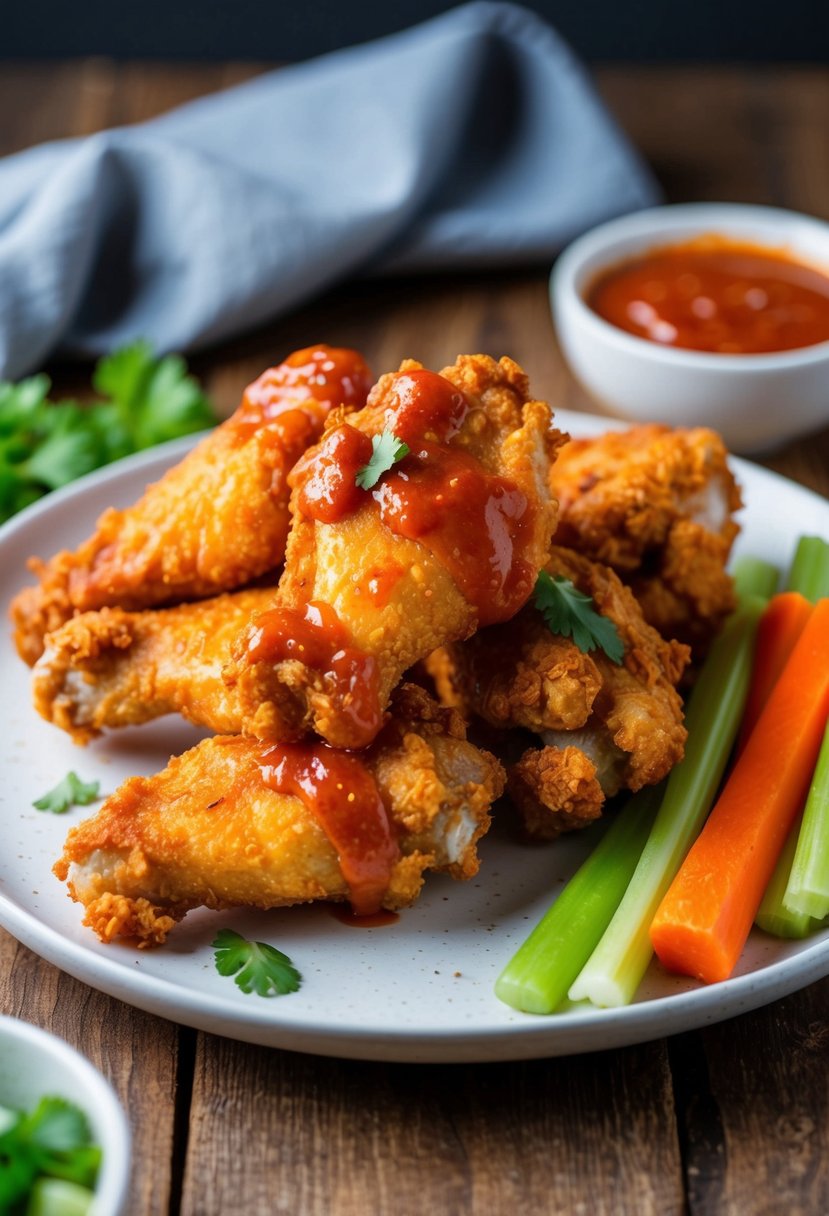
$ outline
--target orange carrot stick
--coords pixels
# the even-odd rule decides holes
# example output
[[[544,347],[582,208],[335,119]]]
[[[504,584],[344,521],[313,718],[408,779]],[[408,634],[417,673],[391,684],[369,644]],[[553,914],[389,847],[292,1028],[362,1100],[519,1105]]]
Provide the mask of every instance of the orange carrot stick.
[[[812,603],[797,591],[786,591],[770,598],[759,624],[751,681],[737,744],[737,755],[742,752],[754,727],[783,668],[812,611]]]
[[[766,705],[707,822],[656,913],[649,935],[659,959],[668,969],[695,976],[709,983],[728,978],[743,948],[764,892],[793,820],[803,804],[817,758],[829,710],[829,599],[822,599],[813,610]]]

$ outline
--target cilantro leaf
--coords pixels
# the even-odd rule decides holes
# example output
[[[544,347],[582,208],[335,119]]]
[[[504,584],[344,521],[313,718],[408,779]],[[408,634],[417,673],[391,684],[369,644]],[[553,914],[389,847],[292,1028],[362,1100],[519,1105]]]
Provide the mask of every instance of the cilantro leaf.
[[[179,356],[171,355],[156,360],[148,343],[137,342],[98,361],[92,381],[104,398],[87,406],[73,401],[53,402],[48,399],[51,383],[47,375],[36,375],[15,384],[0,381],[0,524],[43,495],[111,461],[147,447],[205,428],[217,422],[205,396]]]
[[[184,359],[174,354],[155,360],[150,346],[145,342],[137,342],[99,360],[93,376],[93,385],[115,408],[120,422],[131,443],[130,450],[140,450],[212,425],[217,421],[207,400],[195,379],[188,375]]]
[[[358,487],[369,491],[375,486],[383,474],[391,469],[394,465],[411,452],[409,446],[398,438],[390,430],[385,430],[379,435],[372,436],[372,455],[368,463],[358,470],[355,480]]]
[[[91,1139],[88,1121],[83,1111],[62,1097],[42,1097],[33,1112],[25,1117],[21,1129],[37,1148],[54,1152],[70,1152],[89,1144]]]
[[[60,1097],[43,1097],[32,1112],[3,1111],[4,1119],[0,1133],[0,1212],[16,1212],[24,1210],[15,1206],[29,1196],[31,1205],[26,1211],[33,1210],[31,1195],[38,1186],[38,1179],[58,1179],[90,1189],[94,1187],[102,1156],[100,1148],[93,1144],[88,1119],[80,1108]]]
[[[99,782],[83,783],[74,771],[70,771],[57,785],[32,804],[37,809],[59,814],[64,813],[75,805],[87,805],[99,797]]]
[[[576,646],[584,652],[599,648],[616,664],[620,664],[624,656],[624,644],[613,621],[597,612],[592,597],[579,591],[570,579],[558,575],[552,576],[543,569],[537,579],[534,595],[535,606],[542,614],[552,633],[565,637],[571,637]]]
[[[254,992],[264,997],[288,994],[299,989],[302,977],[286,955],[268,943],[250,941],[231,929],[221,929],[212,944],[215,952],[215,966],[220,975],[234,977],[234,981],[244,993]]]

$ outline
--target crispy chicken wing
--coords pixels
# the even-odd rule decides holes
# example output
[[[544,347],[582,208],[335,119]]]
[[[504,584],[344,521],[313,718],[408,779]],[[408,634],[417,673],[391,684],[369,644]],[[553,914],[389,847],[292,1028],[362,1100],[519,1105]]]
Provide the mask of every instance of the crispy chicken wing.
[[[77,743],[84,743],[105,729],[136,725],[175,711],[194,723],[221,733],[239,733],[243,717],[234,691],[225,684],[220,673],[230,656],[232,642],[255,614],[273,601],[275,589],[262,586],[171,608],[130,612],[116,607],[78,614],[45,638],[45,650],[33,668],[33,704],[42,717],[71,734]]]
[[[707,429],[673,430],[664,426],[650,425],[571,442],[564,447],[552,471],[552,482],[561,507],[555,540],[613,568],[632,588],[648,621],[665,636],[689,643],[700,656],[735,604],[732,581],[724,569],[738,528],[732,516],[741,504],[740,493],[727,462],[727,452],[719,436]]]
[[[623,789],[635,790],[659,782],[682,757],[685,739],[681,700],[675,689],[688,660],[688,647],[674,641],[667,642],[644,619],[633,595],[612,570],[560,546],[554,546],[546,570],[571,580],[580,591],[591,596],[597,610],[614,622],[625,649],[623,663],[616,665],[600,649],[584,654],[573,641],[552,634],[539,611],[528,605],[513,622],[482,630],[466,642],[455,644],[428,661],[442,700],[470,710],[496,728],[520,727],[538,734],[542,749],[531,749],[509,771],[509,790],[532,834],[548,838],[598,817],[605,799]]]
[[[281,565],[290,521],[287,475],[299,456],[319,437],[328,411],[334,407],[358,408],[364,404],[371,381],[367,365],[357,352],[319,346],[296,352],[249,386],[236,413],[212,432],[128,510],[108,510],[100,517],[95,534],[73,552],[62,551],[47,562],[32,558],[30,565],[40,581],[17,595],[11,610],[19,653],[31,665],[40,656],[45,634],[61,625],[76,612],[110,606],[134,609],[214,595],[240,586]]]
[[[526,376],[512,360],[466,355],[438,375],[411,361],[378,381],[365,409],[347,419],[333,414],[323,441],[306,455],[292,474],[294,520],[276,609],[260,617],[240,643],[225,678],[237,688],[245,713],[245,729],[266,739],[291,739],[311,728],[337,747],[362,747],[377,733],[391,692],[405,670],[445,641],[470,635],[479,624],[511,618],[531,594],[555,521],[555,505],[548,488],[550,463],[563,439],[551,427],[549,406],[530,398]],[[388,458],[370,486],[359,482],[362,470],[400,440],[409,446],[398,463]]]
[[[350,794],[333,815],[324,813],[325,783],[315,791],[316,803],[274,787],[280,759],[307,752],[321,766],[340,759],[355,767],[358,803],[364,787],[374,794],[392,851],[387,856],[377,903],[394,910],[415,901],[427,869],[445,870],[458,879],[472,876],[478,869],[476,844],[489,825],[489,806],[503,789],[503,773],[496,759],[467,742],[459,715],[439,708],[422,690],[406,685],[396,695],[393,715],[372,748],[359,759],[318,744],[270,748],[251,738],[221,736],[207,739],[151,778],[131,778],[106,801],[96,816],[70,831],[63,856],[54,869],[59,878],[68,881],[71,896],[85,905],[85,920],[105,942],[128,936],[143,945],[163,942],[170,929],[192,908],[250,906],[264,909],[314,900],[353,900],[355,896],[354,859],[348,876],[351,825],[341,822]]]

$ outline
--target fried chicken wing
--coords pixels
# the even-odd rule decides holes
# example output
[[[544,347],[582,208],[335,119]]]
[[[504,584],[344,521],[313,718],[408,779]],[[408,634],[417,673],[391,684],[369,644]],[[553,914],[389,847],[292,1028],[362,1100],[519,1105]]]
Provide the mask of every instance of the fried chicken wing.
[[[44,634],[60,626],[76,612],[110,606],[136,609],[209,596],[239,587],[280,566],[290,523],[288,473],[298,458],[320,435],[326,414],[334,407],[358,408],[364,404],[371,380],[367,366],[358,352],[319,346],[296,352],[277,367],[270,369],[247,388],[237,412],[202,440],[179,464],[146,490],[142,498],[128,510],[108,509],[99,519],[95,533],[74,552],[62,551],[47,562],[34,558],[30,563],[39,583],[22,591],[11,606],[20,656],[31,665],[42,652]]]
[[[581,592],[590,596],[598,612],[613,621],[624,645],[624,660],[618,665],[599,649],[583,654],[572,640],[553,635],[538,610],[528,605],[513,622],[479,631],[473,638],[447,648],[428,662],[442,699],[472,711],[492,726],[503,729],[518,727],[537,733],[542,748],[529,750],[508,772],[509,791],[532,834],[549,838],[598,817],[605,799],[623,789],[635,790],[659,782],[683,756],[685,737],[681,701],[675,687],[689,658],[688,647],[674,641],[666,641],[645,621],[633,595],[612,570],[560,546],[554,546],[546,568],[549,573],[570,579]]]
[[[292,474],[294,520],[276,609],[260,617],[241,641],[225,677],[238,691],[245,713],[244,729],[269,740],[292,739],[311,729],[338,747],[364,747],[378,731],[391,692],[405,670],[446,641],[471,635],[479,625],[512,617],[531,594],[555,521],[555,502],[549,491],[549,466],[564,437],[552,430],[549,406],[530,398],[527,377],[512,360],[466,355],[438,375],[410,360],[376,384],[365,409],[347,419],[333,414],[322,442],[302,459]],[[369,485],[365,477],[389,448],[393,450]]]
[[[77,743],[85,743],[105,729],[136,725],[175,711],[197,725],[222,733],[239,733],[243,719],[235,692],[224,683],[221,673],[230,656],[232,642],[255,614],[273,601],[274,589],[263,586],[171,608],[130,612],[116,607],[78,614],[45,638],[45,650],[33,668],[33,704],[42,717],[71,734]]]
[[[377,804],[388,847],[381,857],[382,883],[374,890],[377,903],[388,909],[402,908],[417,899],[426,869],[444,870],[457,878],[471,877],[478,869],[476,844],[489,825],[489,808],[504,786],[499,762],[466,741],[463,724],[455,713],[440,709],[422,690],[406,685],[396,695],[393,715],[372,748],[360,758],[338,753],[320,743],[271,748],[252,738],[219,736],[204,741],[151,778],[131,778],[106,801],[97,815],[72,830],[54,871],[86,909],[85,920],[105,942],[128,936],[143,945],[163,942],[170,929],[192,908],[275,907],[315,900],[354,900],[365,856],[355,859],[351,834],[355,821],[347,818],[351,794],[341,790],[334,813],[325,803],[331,789],[318,770],[341,760],[351,766],[359,812],[370,820],[374,810],[360,804],[366,789]],[[296,763],[298,753],[315,761],[318,783],[311,799],[287,791],[274,776],[281,763]],[[374,840],[374,862],[381,852]]]
[[[568,443],[562,450],[552,472],[552,482],[561,507],[555,540],[613,568],[632,588],[648,622],[664,635],[690,644],[699,658],[735,604],[732,581],[725,568],[738,527],[732,515],[742,505],[739,490],[727,462],[727,452],[719,436],[707,429],[676,429],[650,424]]]

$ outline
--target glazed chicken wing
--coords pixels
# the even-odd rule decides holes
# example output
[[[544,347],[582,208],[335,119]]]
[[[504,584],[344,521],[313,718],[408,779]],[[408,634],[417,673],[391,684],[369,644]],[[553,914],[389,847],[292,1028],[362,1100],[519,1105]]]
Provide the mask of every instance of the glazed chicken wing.
[[[350,900],[357,910],[404,907],[417,899],[426,869],[443,870],[460,879],[477,872],[476,843],[489,827],[489,806],[503,788],[503,772],[495,759],[466,741],[460,716],[440,708],[419,689],[405,685],[396,695],[392,717],[371,749],[360,757],[337,752],[320,743],[269,747],[252,738],[223,736],[207,739],[151,778],[131,778],[106,801],[97,815],[71,831],[55,871],[86,910],[85,920],[105,942],[128,936],[143,945],[163,942],[170,929],[192,908],[275,907],[314,900]]]
[[[60,626],[76,612],[110,606],[135,609],[213,595],[237,588],[278,567],[282,561],[290,522],[288,473],[298,458],[320,435],[326,415],[334,407],[362,407],[372,380],[363,358],[354,351],[317,346],[293,353],[284,363],[267,371],[247,388],[236,414],[214,430],[128,510],[108,510],[100,517],[95,533],[74,552],[62,551],[47,562],[34,558],[30,564],[40,581],[19,594],[11,608],[19,654],[31,665],[42,653],[44,634]]]
[[[242,717],[236,693],[224,683],[221,673],[230,656],[232,643],[251,618],[273,601],[274,589],[265,587],[245,590],[171,608],[132,612],[112,607],[77,615],[46,637],[44,652],[33,668],[33,704],[42,717],[71,734],[77,743],[84,743],[106,729],[136,725],[175,711],[195,724],[222,733],[239,733]]]
[[[689,643],[698,658],[735,605],[732,581],[725,568],[738,527],[732,516],[742,502],[720,437],[706,429],[675,430],[651,424],[571,442],[564,447],[552,471],[552,482],[559,501],[559,520],[555,540],[613,568],[633,590],[647,621],[666,637]]]
[[[347,418],[333,414],[322,442],[302,459],[292,475],[294,520],[276,609],[260,616],[240,643],[225,677],[239,691],[246,731],[273,740],[297,738],[310,728],[337,747],[364,747],[377,733],[392,690],[409,667],[447,640],[469,636],[479,625],[511,618],[529,597],[546,553],[555,518],[555,503],[549,492],[549,467],[563,436],[551,429],[548,405],[530,398],[526,376],[512,360],[467,355],[438,375],[411,361],[378,381],[364,410]],[[361,471],[392,451],[370,485]]]
[[[583,593],[590,596],[598,612],[613,621],[624,645],[623,663],[616,664],[600,649],[584,654],[572,640],[552,634],[541,613],[528,605],[513,622],[484,630],[430,658],[429,665],[442,700],[465,708],[496,728],[523,728],[537,735],[540,746],[529,750],[508,770],[509,791],[532,835],[550,838],[600,816],[605,799],[623,789],[636,790],[659,782],[683,756],[685,737],[681,701],[675,689],[689,657],[686,645],[665,641],[643,618],[635,599],[612,570],[564,548],[555,545],[546,568],[551,575],[567,578]]]

